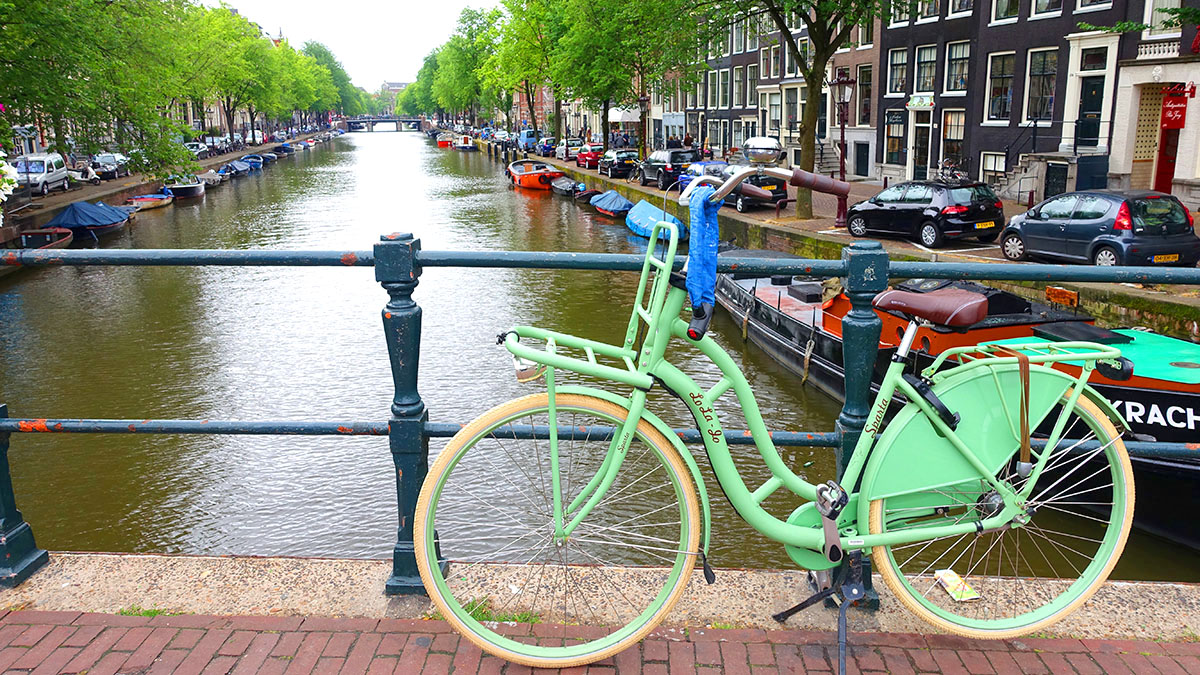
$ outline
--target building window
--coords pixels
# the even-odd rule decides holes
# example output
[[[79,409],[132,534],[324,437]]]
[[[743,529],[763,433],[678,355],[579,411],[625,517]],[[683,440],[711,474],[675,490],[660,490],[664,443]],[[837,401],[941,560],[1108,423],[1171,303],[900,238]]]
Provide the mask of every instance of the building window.
[[[771,47],[771,78],[778,78],[780,74],[780,52],[778,44]]]
[[[1003,182],[1006,171],[1004,154],[1000,153],[986,153],[982,153],[980,179],[984,182],[996,187]]]
[[[711,109],[716,108],[718,100],[717,83],[718,74],[715,72],[709,72],[707,78],[708,82],[707,107]]]
[[[764,46],[761,52],[760,58],[761,68],[761,72],[765,78],[770,75],[770,48]]]
[[[922,0],[920,5],[921,15],[922,19],[928,19],[937,18],[939,15],[939,0]]]
[[[994,0],[993,13],[992,21],[997,21],[1007,19],[1014,19],[1018,16],[1019,10],[1019,0]]]
[[[759,32],[759,22],[755,19],[749,19],[746,26],[746,52],[752,52],[758,48]]]
[[[787,46],[783,46],[782,52],[783,50],[784,70],[785,76],[790,77],[794,76],[796,71],[796,64],[791,50]]]
[[[686,96],[687,100],[687,107],[692,108],[697,107],[697,101],[696,92],[689,89]]]
[[[751,108],[755,107],[756,103],[758,80],[758,65],[749,65],[747,69],[746,107]]]
[[[1034,0],[1033,7],[1033,14],[1036,15],[1050,13],[1061,13],[1063,0]]]
[[[959,110],[946,110],[944,114],[942,127],[943,131],[943,141],[942,154],[943,160],[947,160],[960,167],[964,164],[962,154],[965,129],[965,111]]]
[[[1058,50],[1054,50],[1034,51],[1029,51],[1029,73],[1027,91],[1028,99],[1026,115],[1026,120],[1047,120],[1052,119],[1053,113],[1054,91],[1056,82]]]
[[[730,71],[726,69],[720,71],[720,108],[730,108]]]
[[[937,60],[937,51],[934,45],[916,47],[916,77],[914,91],[919,93],[924,92],[928,93],[934,91]]]
[[[734,53],[742,53],[744,49],[745,31],[744,24],[744,20],[739,20],[734,23],[733,30],[733,49]]]
[[[785,90],[784,99],[784,112],[787,130],[791,132],[795,131],[797,127],[797,118],[798,88],[789,88]]]
[[[743,71],[743,67],[737,67],[733,69],[732,80],[733,91],[732,98],[732,107],[741,107],[745,98]]]
[[[947,59],[946,82],[945,88],[947,92],[965,92],[967,88],[969,62],[970,42],[965,42],[952,43],[947,46]]]
[[[903,48],[889,51],[889,74],[888,93],[904,94],[907,90],[907,50]]]
[[[1009,120],[1012,100],[1012,87],[1015,59],[1015,54],[992,54],[989,60],[989,82],[987,120]]]
[[[1110,5],[1113,0],[1079,0],[1079,7],[1082,8],[1106,5]]]
[[[1145,23],[1152,27],[1145,33],[1149,37],[1155,37],[1176,36],[1181,34],[1180,28],[1176,26],[1168,27],[1157,27],[1170,16],[1158,10],[1180,8],[1181,4],[1180,0],[1151,0],[1146,3],[1147,7]]]
[[[1107,69],[1107,47],[1094,48],[1083,49],[1081,53],[1081,58],[1080,71],[1102,71]]]
[[[951,15],[963,14],[970,13],[973,8],[973,0],[950,0],[949,13]]]
[[[780,106],[781,96],[779,93],[771,93],[769,96],[769,119],[770,128],[777,135],[780,127],[781,104]]]
[[[869,20],[866,24],[859,26],[859,46],[862,47],[868,46],[873,44],[873,20]]]
[[[900,24],[909,22],[909,4],[907,0],[894,0],[891,13],[891,25]]]
[[[886,132],[885,163],[895,165],[902,164],[902,151],[904,139],[904,111],[891,110],[886,113]]]
[[[858,92],[857,112],[857,124],[861,126],[869,126],[871,122],[872,96],[872,65],[862,65],[858,67],[857,86]]]
[[[732,126],[732,134],[731,147],[741,147],[743,143],[743,128],[741,120],[734,120]]]

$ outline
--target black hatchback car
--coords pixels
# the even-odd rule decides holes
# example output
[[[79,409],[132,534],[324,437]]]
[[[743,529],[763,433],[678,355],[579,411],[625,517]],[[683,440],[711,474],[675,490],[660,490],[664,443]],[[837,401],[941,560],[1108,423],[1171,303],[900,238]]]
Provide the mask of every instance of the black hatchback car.
[[[652,152],[642,164],[640,169],[639,182],[643,185],[653,182],[662,190],[666,189],[678,180],[680,174],[688,168],[692,162],[701,161],[700,151],[696,149],[671,149]]]
[[[608,176],[613,178],[627,176],[637,168],[638,153],[637,149],[610,149],[599,158],[597,170],[599,174]]]
[[[1067,193],[1047,199],[1022,215],[1014,216],[1002,235],[1001,250],[1007,259],[1022,260],[1030,256],[1041,256],[1088,263],[1101,266],[1124,265],[1172,265],[1195,266],[1200,258],[1200,238],[1195,234],[1193,216],[1176,198],[1168,194],[1149,191],[1124,191],[1095,190]]]
[[[847,212],[847,226],[852,235],[858,237],[865,236],[869,231],[898,233],[912,236],[922,245],[932,248],[940,247],[946,239],[974,237],[984,242],[991,242],[997,238],[1004,226],[1003,204],[988,185],[983,183],[957,183],[937,181],[914,181],[895,185],[885,189],[871,199],[854,204]]]

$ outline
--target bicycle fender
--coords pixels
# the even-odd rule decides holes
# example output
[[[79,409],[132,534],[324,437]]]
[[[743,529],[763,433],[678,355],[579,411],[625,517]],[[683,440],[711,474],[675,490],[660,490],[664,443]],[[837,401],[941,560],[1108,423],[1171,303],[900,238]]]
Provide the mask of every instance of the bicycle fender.
[[[862,493],[858,505],[861,523],[867,523],[870,501],[892,496],[979,481],[979,473],[922,412],[916,402],[909,402],[891,420],[873,448],[864,473]],[[991,472],[998,471],[1019,449],[1020,376],[1017,364],[1011,363],[959,372],[945,371],[931,389],[954,412],[961,416],[956,435]],[[1030,405],[1029,412],[1030,428],[1036,429],[1051,412],[1062,396],[1077,383],[1076,378],[1057,370],[1037,365],[1031,367]]]
[[[1109,419],[1120,433],[1125,433],[1131,429],[1123,417],[1113,404],[1089,384],[1085,384],[1081,396],[1085,397],[1099,408]]]
[[[682,457],[689,470],[700,496],[702,516],[702,527],[701,550],[706,556],[708,552],[711,516],[709,498],[700,468],[694,457],[672,428],[650,411],[644,410],[642,416],[646,420],[669,440]],[[579,386],[558,386],[556,392],[593,396],[623,407],[627,410],[630,406],[629,399],[608,391]]]

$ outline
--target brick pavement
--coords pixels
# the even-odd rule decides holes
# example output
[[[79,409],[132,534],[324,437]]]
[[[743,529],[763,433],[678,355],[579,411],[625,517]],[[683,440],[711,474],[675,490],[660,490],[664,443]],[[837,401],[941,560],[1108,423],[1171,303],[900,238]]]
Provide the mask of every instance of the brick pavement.
[[[108,675],[119,673],[426,673],[544,673],[486,656],[440,621],[317,617],[184,615],[147,617],[72,612],[0,611],[0,673],[82,673]],[[1158,642],[1114,640],[1030,639],[987,642],[942,635],[861,633],[852,635],[847,668],[850,673],[968,673],[973,674],[1040,673],[1200,673],[1200,642]],[[564,673],[619,673],[623,675],[830,673],[836,669],[835,634],[827,632],[695,629],[689,631],[659,628],[637,647],[589,667],[560,671]],[[567,627],[568,635],[586,635],[588,627]]]

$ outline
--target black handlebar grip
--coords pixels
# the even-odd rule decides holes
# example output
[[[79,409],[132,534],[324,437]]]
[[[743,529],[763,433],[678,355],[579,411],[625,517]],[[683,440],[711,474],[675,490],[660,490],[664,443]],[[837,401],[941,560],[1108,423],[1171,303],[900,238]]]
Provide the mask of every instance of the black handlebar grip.
[[[692,313],[692,317],[687,330],[687,334],[690,339],[697,341],[703,338],[709,327],[715,309],[711,303],[703,303],[697,307],[693,307]]]

